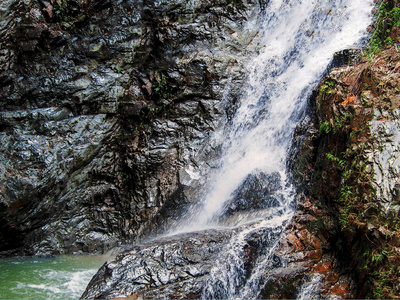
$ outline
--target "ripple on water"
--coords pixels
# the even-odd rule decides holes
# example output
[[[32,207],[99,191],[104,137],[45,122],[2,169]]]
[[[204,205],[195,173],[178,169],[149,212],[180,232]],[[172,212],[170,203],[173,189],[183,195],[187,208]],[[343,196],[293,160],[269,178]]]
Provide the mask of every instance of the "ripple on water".
[[[0,259],[0,299],[78,299],[84,291],[86,286],[98,269],[108,258],[104,256],[93,256],[81,255],[79,256],[62,256],[55,258],[26,258],[4,259]]]

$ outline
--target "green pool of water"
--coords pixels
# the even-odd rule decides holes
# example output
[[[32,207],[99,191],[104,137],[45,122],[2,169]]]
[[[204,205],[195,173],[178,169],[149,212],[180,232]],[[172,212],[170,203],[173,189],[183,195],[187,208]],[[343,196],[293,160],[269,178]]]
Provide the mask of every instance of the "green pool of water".
[[[90,280],[100,267],[107,259],[107,256],[91,255],[69,255],[52,258],[24,258],[0,259],[0,299],[77,299],[81,296]]]

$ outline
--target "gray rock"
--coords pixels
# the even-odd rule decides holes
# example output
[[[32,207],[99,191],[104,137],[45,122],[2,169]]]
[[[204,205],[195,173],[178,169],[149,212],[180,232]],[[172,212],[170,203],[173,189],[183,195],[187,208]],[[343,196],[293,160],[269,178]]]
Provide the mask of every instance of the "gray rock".
[[[58,2],[33,0],[29,1],[5,0],[0,5],[0,167],[0,251],[5,255],[16,249],[22,254],[50,255],[59,253],[102,252],[128,240],[136,240],[150,232],[168,225],[193,200],[193,196],[210,168],[215,167],[215,158],[219,155],[218,145],[210,137],[212,132],[224,125],[234,110],[232,104],[237,97],[244,77],[242,65],[257,51],[257,33],[246,29],[247,18],[254,18],[264,6],[257,1],[146,1],[134,0],[112,1],[69,1],[63,9]],[[192,167],[201,176],[193,181],[184,173]]]
[[[222,215],[231,216],[240,211],[255,211],[270,208],[276,208],[280,206],[282,200],[279,194],[281,186],[281,179],[278,173],[269,174],[261,173],[259,174],[251,174],[246,179],[234,193],[233,198],[227,202],[226,206]]]
[[[226,232],[209,231],[205,233],[192,233],[182,236],[168,237],[137,246],[132,250],[117,256],[115,260],[105,263],[91,281],[82,297],[84,299],[96,299],[126,297],[161,298],[197,298],[201,296],[202,289],[213,265],[214,261],[218,256],[229,236]]]
[[[91,281],[81,299],[108,299],[113,298],[172,299],[226,298],[234,296],[239,290],[230,290],[230,282],[235,282],[237,289],[247,284],[253,289],[252,274],[259,271],[261,277],[268,278],[271,270],[282,264],[279,257],[270,252],[276,244],[284,227],[263,227],[255,223],[233,229],[209,230],[159,238],[133,247],[131,250],[121,253],[113,260],[105,263]],[[265,282],[259,282],[259,286],[255,286],[256,290],[260,290]],[[260,260],[264,264],[257,264]]]
[[[392,211],[397,216],[398,202],[400,198],[399,190],[400,156],[399,157],[400,149],[400,125],[398,117],[399,110],[396,109],[388,111],[380,111],[376,110],[374,119],[371,122],[371,132],[375,138],[374,140],[373,151],[369,157],[368,162],[373,170],[374,177],[372,184],[376,191],[377,204],[381,207],[384,214],[388,214]]]

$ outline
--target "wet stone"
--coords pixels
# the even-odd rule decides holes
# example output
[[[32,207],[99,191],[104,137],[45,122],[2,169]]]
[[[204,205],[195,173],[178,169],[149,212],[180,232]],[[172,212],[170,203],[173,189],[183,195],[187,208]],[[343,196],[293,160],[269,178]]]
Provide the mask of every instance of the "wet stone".
[[[205,178],[213,163],[204,163],[211,152],[216,158],[218,151],[208,146],[210,134],[226,123],[225,110],[230,105],[222,100],[229,77],[236,84],[231,96],[236,99],[244,78],[242,66],[256,51],[255,33],[244,30],[247,19],[258,14],[261,8],[258,1],[248,1],[239,5],[223,0],[212,3],[201,1],[160,1],[146,2],[133,0],[113,1],[68,1],[68,10],[56,13],[57,6],[51,1],[29,1],[5,0],[0,3],[0,139],[2,147],[0,154],[0,249],[5,256],[16,251],[22,255],[51,255],[63,253],[102,252],[114,247],[127,240],[135,240],[177,217],[173,212],[190,201],[201,183],[180,177],[186,167],[195,164],[201,171],[201,177]],[[238,48],[231,52],[231,44]]]

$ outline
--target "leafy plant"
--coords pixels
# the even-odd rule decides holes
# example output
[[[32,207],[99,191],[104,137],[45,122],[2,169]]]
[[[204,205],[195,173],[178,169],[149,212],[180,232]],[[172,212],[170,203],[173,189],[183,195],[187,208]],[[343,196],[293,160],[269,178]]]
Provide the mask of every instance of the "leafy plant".
[[[153,83],[153,90],[154,94],[160,98],[162,100],[166,100],[172,97],[172,92],[167,80],[167,76],[161,73],[157,73],[155,76],[155,79]]]
[[[319,131],[319,135],[321,135],[323,133],[328,134],[331,130],[331,129],[330,125],[328,121],[324,121],[320,126]]]
[[[122,182],[126,182],[130,180],[132,178],[131,174],[125,173],[126,172],[121,172],[121,174]]]
[[[331,89],[333,86],[334,88],[335,82],[328,80],[327,80],[321,85],[320,89],[320,93],[323,94],[330,95],[334,92]]]
[[[346,111],[343,113],[342,113],[340,117],[338,116],[335,117],[335,121],[333,127],[333,133],[337,133],[339,129],[341,129],[344,125],[348,123],[348,122],[353,116],[352,114]]]
[[[375,22],[375,28],[370,39],[369,48],[366,52],[366,57],[371,57],[382,50],[383,47],[387,45],[393,45],[394,42],[391,36],[393,29],[400,27],[400,8],[395,5],[398,5],[397,1],[381,1],[380,5],[377,12],[378,14],[377,19]]]
[[[174,96],[173,94],[173,90],[170,84],[167,76],[160,72],[160,73],[157,72],[154,77],[152,89],[152,95],[156,105],[150,108],[150,118],[161,112],[163,112],[165,115],[172,109]]]

